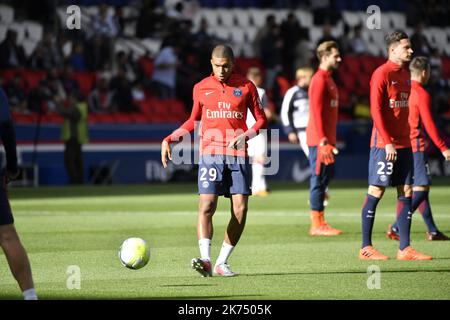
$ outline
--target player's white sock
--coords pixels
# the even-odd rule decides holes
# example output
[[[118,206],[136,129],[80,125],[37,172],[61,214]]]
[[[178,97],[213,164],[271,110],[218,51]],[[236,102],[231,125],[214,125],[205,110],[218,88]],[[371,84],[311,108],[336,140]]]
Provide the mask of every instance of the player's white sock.
[[[38,298],[36,292],[34,288],[30,288],[32,289],[28,289],[24,291],[23,290],[23,294],[24,300],[38,300]]]
[[[212,260],[210,259],[211,243],[211,239],[204,238],[200,238],[198,242],[201,256],[201,259],[206,260]]]
[[[265,178],[263,174],[264,172],[264,167],[262,164],[258,163],[254,163],[253,165],[252,163],[252,191],[256,193],[257,192],[262,191],[267,189]]]
[[[235,247],[229,244],[224,241],[215,265],[219,265],[223,263],[226,263],[234,248]]]

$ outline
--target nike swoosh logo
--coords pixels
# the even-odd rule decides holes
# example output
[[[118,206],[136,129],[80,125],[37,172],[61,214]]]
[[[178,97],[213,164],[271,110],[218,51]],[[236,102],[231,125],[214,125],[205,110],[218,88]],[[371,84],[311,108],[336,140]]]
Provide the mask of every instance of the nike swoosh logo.
[[[213,91],[209,91],[211,92],[206,92],[205,95],[207,96],[215,92]]]
[[[397,81],[392,81],[392,85],[394,85],[398,83]]]

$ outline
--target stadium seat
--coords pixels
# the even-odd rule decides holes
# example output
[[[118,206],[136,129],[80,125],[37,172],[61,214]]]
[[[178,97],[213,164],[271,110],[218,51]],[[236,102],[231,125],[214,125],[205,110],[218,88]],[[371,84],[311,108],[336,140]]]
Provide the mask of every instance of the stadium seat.
[[[95,124],[100,122],[100,121],[97,114],[95,113],[89,113],[88,116],[88,123],[91,124]]]
[[[247,35],[248,40],[253,43],[256,37],[257,31],[258,33],[258,28],[254,27],[247,27],[246,29],[245,27],[245,32]]]
[[[37,86],[41,80],[45,78],[47,72],[43,71],[33,71],[27,70],[22,72],[22,77],[25,82],[27,89],[31,89]]]
[[[145,115],[138,113],[131,113],[130,115],[132,119],[132,122],[138,124],[144,124],[149,122],[147,117]]]
[[[31,39],[37,42],[43,39],[43,26],[40,24],[36,22],[32,21],[24,21],[22,24],[24,28],[25,32],[25,38],[30,39]]]
[[[239,26],[243,28],[247,28],[250,24],[250,15],[249,10],[237,8],[231,10],[233,10],[233,13]]]
[[[342,12],[342,16],[344,23],[345,23],[351,27],[353,27],[359,24],[362,24],[363,22],[360,17],[359,13],[351,11],[344,11]]]
[[[42,121],[43,123],[56,124],[62,124],[64,121],[64,119],[60,114],[56,113],[50,113],[45,115],[43,120]]]
[[[23,47],[26,57],[30,57],[31,55],[34,51],[38,43],[38,41],[31,39],[25,38],[21,44]]]
[[[230,27],[229,29],[229,33],[231,37],[231,40],[236,43],[241,44],[245,42],[245,32],[244,34],[245,29],[243,27],[237,26],[235,27]]]
[[[306,27],[308,28],[313,26],[313,16],[311,12],[310,11],[302,10],[295,10],[295,12],[294,12],[302,27]]]
[[[310,41],[310,45],[312,49],[315,49],[318,41],[323,35],[323,29],[322,27],[318,27],[314,26],[309,28]]]
[[[450,79],[450,57],[445,57],[443,58],[442,59],[442,73],[444,78],[449,79]]]
[[[126,37],[135,37],[137,29],[137,22],[135,21],[130,21],[126,23],[125,24],[123,32],[123,35]]]
[[[351,91],[352,90],[354,89],[355,85],[355,77],[347,71],[347,69],[341,67],[338,72],[339,76],[339,80],[340,80],[344,88],[345,88]]]
[[[96,76],[94,72],[80,71],[76,71],[74,72],[73,73],[73,79],[77,81],[78,85],[79,85],[80,91],[84,97],[87,97],[94,86],[95,80],[96,80]]]
[[[1,4],[3,5],[0,5],[0,23],[7,25],[13,23],[14,19],[14,10],[12,7],[5,5]]]
[[[207,21],[208,25],[210,28],[214,27],[218,25],[218,21],[217,17],[218,11],[214,9],[202,8],[201,13],[202,19],[204,19]]]
[[[210,28],[212,34],[216,36],[218,38],[222,40],[229,41],[230,39],[230,32],[228,28],[224,27],[217,26],[214,28]]]
[[[275,15],[277,23],[281,24],[287,18],[289,11],[288,9],[276,9],[278,10],[274,10],[271,12]]]
[[[403,30],[406,26],[406,15],[402,12],[389,12],[390,15],[392,23],[395,29],[399,29]]]
[[[255,27],[260,28],[265,25],[267,14],[268,16],[269,12],[267,9],[253,9],[249,12],[250,14],[250,19]]]
[[[349,56],[344,56],[342,64],[346,66],[349,69],[350,73],[354,75],[360,73],[361,71],[360,62],[358,58],[357,57]]]
[[[139,58],[138,62],[141,66],[143,70],[146,77],[149,78],[152,76],[153,71],[154,67],[154,60],[147,57],[143,56]]]
[[[115,117],[111,114],[97,114],[97,118],[99,123],[115,123],[116,121]]]
[[[36,123],[36,120],[37,118],[35,114],[25,114],[13,112],[12,115],[13,121],[18,124],[32,124]]]
[[[150,55],[150,56],[154,57],[159,51],[161,46],[162,41],[161,39],[147,38],[141,40],[141,44],[149,51]]]
[[[133,118],[131,114],[118,112],[116,113],[114,113],[113,116],[116,123],[123,124],[128,124],[133,122]]]
[[[264,71],[263,65],[262,64],[260,60],[255,58],[249,58],[237,57],[236,60],[236,72],[242,74],[242,75],[246,75],[248,69],[255,66],[260,68],[260,69]]]
[[[280,95],[283,96],[284,96],[287,91],[288,91],[291,86],[290,82],[285,77],[281,76],[277,76],[276,78],[276,82],[277,82],[280,89]]]
[[[226,27],[228,28],[236,25],[236,19],[234,15],[232,10],[228,10],[224,9],[226,10],[220,10],[217,14],[217,25]]]
[[[445,29],[432,27],[433,28],[428,28],[430,37],[430,45],[438,49],[441,54],[445,51],[445,47],[448,46],[447,37],[447,35]]]
[[[5,83],[9,82],[12,77],[17,73],[21,74],[21,70],[15,69],[7,69],[5,70],[0,70],[0,76],[4,81]]]
[[[5,24],[0,23],[0,42],[1,42],[5,39],[8,28],[9,27]]]

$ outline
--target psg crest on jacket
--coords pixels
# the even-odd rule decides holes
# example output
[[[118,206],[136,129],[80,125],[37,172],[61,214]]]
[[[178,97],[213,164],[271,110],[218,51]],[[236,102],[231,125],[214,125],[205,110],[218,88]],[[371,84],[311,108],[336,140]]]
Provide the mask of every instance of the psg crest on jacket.
[[[237,89],[234,89],[233,94],[235,97],[240,97],[242,96],[242,92],[239,88],[235,88]]]

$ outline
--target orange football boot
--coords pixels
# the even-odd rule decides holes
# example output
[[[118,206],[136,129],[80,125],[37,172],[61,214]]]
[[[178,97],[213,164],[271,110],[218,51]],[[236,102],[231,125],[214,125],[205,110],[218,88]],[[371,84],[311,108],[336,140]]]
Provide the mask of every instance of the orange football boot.
[[[359,254],[359,259],[364,260],[387,260],[390,258],[389,257],[384,255],[377,251],[374,247],[369,245],[370,246],[365,246],[364,248],[360,249]]]
[[[392,228],[392,225],[389,225],[388,227],[388,231],[386,233],[386,238],[389,239],[400,241],[400,237],[399,232]]]
[[[397,260],[432,260],[432,257],[421,253],[416,251],[410,246],[409,246],[402,250],[398,250],[397,256]]]
[[[342,234],[342,230],[336,229],[327,224],[327,223],[324,218],[324,212],[322,211],[311,211],[311,215],[312,223],[311,227],[309,231],[309,235],[314,236],[332,236]]]

